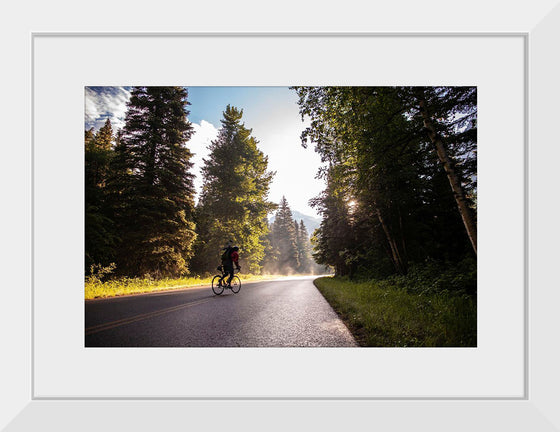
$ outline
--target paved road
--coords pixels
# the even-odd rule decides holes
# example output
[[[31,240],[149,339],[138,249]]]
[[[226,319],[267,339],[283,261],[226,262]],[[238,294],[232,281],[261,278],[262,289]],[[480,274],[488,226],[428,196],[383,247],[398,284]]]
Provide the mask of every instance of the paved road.
[[[328,347],[357,346],[348,330],[312,283],[313,277],[299,277],[279,280],[243,284],[239,295],[226,291],[220,296],[215,296],[210,287],[123,297],[85,301],[85,347],[92,347]]]

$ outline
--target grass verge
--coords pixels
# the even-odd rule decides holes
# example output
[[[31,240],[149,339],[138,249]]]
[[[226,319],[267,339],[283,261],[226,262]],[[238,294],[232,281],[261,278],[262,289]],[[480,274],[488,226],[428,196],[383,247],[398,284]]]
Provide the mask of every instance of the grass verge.
[[[128,278],[123,278],[101,281],[96,278],[87,278],[85,284],[85,299],[105,298],[126,295],[137,294],[201,286],[210,285],[213,276],[207,277],[194,277],[171,279]],[[240,276],[242,282],[265,280],[276,278],[278,276],[266,276],[258,275],[244,274]]]
[[[324,277],[315,280],[315,285],[350,329],[360,346],[375,347],[476,347],[477,342],[476,299],[472,296],[447,292],[411,292],[385,281],[376,281],[356,282],[336,277]]]

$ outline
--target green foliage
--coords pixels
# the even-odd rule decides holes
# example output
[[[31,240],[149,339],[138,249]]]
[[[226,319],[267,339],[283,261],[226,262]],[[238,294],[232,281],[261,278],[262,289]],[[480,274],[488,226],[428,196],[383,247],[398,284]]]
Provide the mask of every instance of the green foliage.
[[[345,197],[345,189],[343,183],[334,181],[336,177],[332,169],[327,175],[327,186],[322,195],[313,201],[313,205],[317,206],[323,217],[320,227],[314,234],[313,239],[314,248],[313,257],[318,264],[333,266],[336,274],[350,274],[352,271],[353,260],[351,258],[351,251],[356,240],[352,228],[350,221],[350,217]]]
[[[209,145],[210,153],[202,169],[204,181],[202,193],[196,211],[199,238],[196,244],[197,253],[194,259],[194,266],[197,271],[202,272],[212,271],[218,262],[221,250],[229,240],[240,247],[240,255],[243,268],[254,273],[260,273],[265,250],[265,240],[268,233],[267,215],[276,206],[267,200],[267,196],[274,173],[267,171],[268,159],[257,147],[258,142],[241,121],[243,112],[228,105],[223,114],[222,127],[217,138]]]
[[[144,293],[198,286],[210,283],[211,278],[188,277],[178,278],[159,278],[155,279],[149,276],[143,277],[138,277],[134,278],[124,277],[103,279],[96,277],[90,277],[86,278],[85,287],[85,299],[105,298],[118,296]]]
[[[474,295],[477,291],[477,274],[476,261],[471,256],[456,263],[447,263],[432,261],[413,265],[406,276],[394,275],[386,279],[385,283],[406,290],[411,293],[425,294],[438,293],[449,293]]]
[[[280,203],[271,228],[271,245],[274,251],[274,261],[270,259],[269,266],[269,271],[274,272],[288,274],[297,272],[300,265],[298,250],[298,234],[296,231],[296,224],[292,216],[291,210],[285,197],[283,197]]]
[[[266,216],[278,206],[268,201],[268,193],[274,173],[268,172],[268,158],[261,152],[251,130],[242,123],[243,111],[227,105],[218,138],[213,141],[203,170],[204,184],[199,204],[195,210],[191,154],[187,145],[193,129],[187,119],[187,91],[180,87],[134,87],[128,106],[125,129],[114,133],[109,119],[98,132],[85,131],[85,256],[87,273],[94,264],[105,268],[115,261],[119,275],[160,278],[183,276],[194,270],[201,273],[212,272],[227,241],[240,245],[243,270],[259,274],[266,260],[269,272],[309,273],[314,270],[314,262],[334,268],[336,273],[354,278],[383,278],[396,286],[421,293],[474,292],[476,288],[475,262],[447,176],[426,133],[419,98],[427,104],[438,135],[444,143],[476,217],[477,178],[476,173],[477,96],[475,87],[296,87],[301,115],[310,119],[310,126],[302,132],[302,145],[313,144],[325,164],[317,174],[326,181],[325,191],[311,202],[324,217],[318,230],[312,235],[313,257],[305,224],[296,222],[284,197],[273,224],[269,228]]]
[[[303,220],[300,220],[300,223],[295,222],[296,232],[296,242],[297,246],[298,254],[299,265],[297,269],[297,272],[302,274],[313,273],[315,269],[314,263],[311,254],[311,245],[308,232]]]
[[[90,266],[89,274],[86,278],[86,284],[99,284],[103,282],[106,278],[111,276],[116,268],[116,263],[111,263],[107,266],[103,266],[99,264],[94,264]]]
[[[113,154],[112,148],[114,139],[111,123],[108,118],[103,127],[96,133],[91,129],[85,132],[85,238],[85,264],[87,270],[94,264],[101,264],[106,265],[115,259],[114,250],[118,238],[110,213],[106,184],[109,174],[109,168]]]
[[[134,87],[128,106],[124,128],[118,138],[108,186],[113,219],[121,238],[117,251],[118,268],[122,273],[130,276],[148,274],[157,277],[184,275],[189,271],[188,262],[193,253],[192,246],[196,237],[194,219],[194,194],[191,153],[186,144],[192,133],[192,126],[187,120],[187,91],[181,87]]]
[[[267,243],[265,272],[269,273],[284,274],[317,274],[325,271],[324,269],[316,263],[312,257],[311,250],[311,240],[304,222],[301,218],[299,222],[293,218],[293,214],[285,197],[283,197],[276,213],[270,227],[270,232]]]
[[[472,253],[465,229],[446,175],[424,127],[418,96],[418,88],[408,87],[296,87],[302,118],[309,118],[310,124],[301,135],[303,146],[313,143],[326,165],[318,173],[326,182],[325,191],[311,202],[324,217],[320,229],[314,236],[314,256],[317,262],[334,267],[337,275],[383,276],[391,273],[406,275],[411,263],[429,260],[455,262]],[[437,132],[444,141],[464,189],[471,196],[476,197],[476,87],[435,87],[422,89],[422,96],[430,107],[432,118],[437,119]]]
[[[208,276],[194,276],[178,278],[154,278],[149,276],[132,278],[126,277],[106,277],[103,275],[98,277],[94,276],[90,277],[86,277],[85,286],[85,300],[93,299],[145,293],[198,287],[209,286],[211,282],[213,275]],[[269,279],[274,276],[268,276],[254,275],[243,273],[242,278],[243,283],[247,283]],[[95,268],[91,270],[95,273]]]
[[[86,204],[85,215],[85,259],[86,269],[91,267],[94,264],[108,264],[114,257],[115,246],[118,240],[115,232],[115,228],[112,220],[102,213],[101,209],[90,204]]]
[[[318,278],[315,283],[321,292],[350,328],[360,345],[375,347],[477,347],[477,323],[476,300],[472,296],[445,291],[416,293],[396,286],[391,280],[355,282],[345,278]]]

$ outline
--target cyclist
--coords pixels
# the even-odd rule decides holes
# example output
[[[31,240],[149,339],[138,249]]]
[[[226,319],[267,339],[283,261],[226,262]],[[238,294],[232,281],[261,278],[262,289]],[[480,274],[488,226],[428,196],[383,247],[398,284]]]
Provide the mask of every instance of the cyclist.
[[[238,271],[242,269],[239,264],[239,256],[238,252],[240,247],[234,246],[233,247],[227,246],[226,250],[222,256],[222,263],[224,274],[222,280],[229,275],[227,282],[227,288],[231,288],[231,282],[233,278],[234,274],[234,264]]]

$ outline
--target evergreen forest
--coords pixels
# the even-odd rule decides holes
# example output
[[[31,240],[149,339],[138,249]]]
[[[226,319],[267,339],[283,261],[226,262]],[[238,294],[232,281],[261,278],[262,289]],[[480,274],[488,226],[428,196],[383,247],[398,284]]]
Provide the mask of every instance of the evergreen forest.
[[[294,220],[285,197],[279,205],[268,200],[270,184],[275,173],[268,170],[268,157],[258,149],[258,141],[243,121],[243,110],[229,105],[225,107],[218,136],[211,142],[209,155],[202,168],[203,184],[202,191],[196,203],[192,157],[188,144],[194,130],[188,119],[188,90],[183,87],[133,87],[127,107],[124,128],[115,131],[109,118],[97,132],[92,128],[85,131],[85,271],[87,277],[152,278],[174,278],[215,273],[224,247],[228,244],[239,245],[243,272],[254,274],[270,273],[283,274],[325,272],[324,266],[317,266],[312,259],[310,237],[303,220]],[[269,223],[269,216],[277,211],[274,223]]]
[[[471,294],[476,293],[477,212],[477,87],[293,87],[302,119],[301,145],[317,151],[323,164],[316,174],[325,183],[322,194],[309,199],[322,218],[320,228],[310,233],[302,220],[295,220],[286,197],[276,204],[267,197],[276,173],[269,171],[268,158],[259,148],[259,142],[243,119],[243,109],[229,105],[224,108],[218,137],[212,141],[202,169],[203,190],[196,196],[189,140],[194,132],[189,119],[188,89],[181,87],[132,87],[123,129],[114,130],[109,118],[100,130],[85,130],[85,276],[108,269],[114,277],[141,277],[162,278],[215,273],[223,247],[229,242],[239,246],[243,271],[252,274],[317,274],[329,272],[351,279],[404,278],[405,283],[436,284]]]

